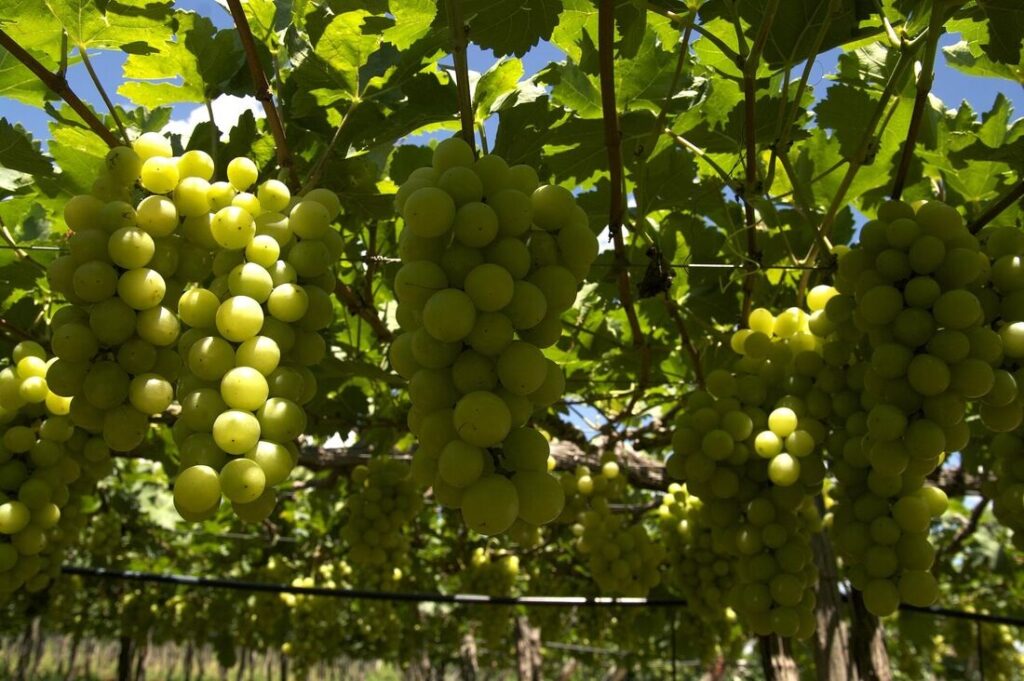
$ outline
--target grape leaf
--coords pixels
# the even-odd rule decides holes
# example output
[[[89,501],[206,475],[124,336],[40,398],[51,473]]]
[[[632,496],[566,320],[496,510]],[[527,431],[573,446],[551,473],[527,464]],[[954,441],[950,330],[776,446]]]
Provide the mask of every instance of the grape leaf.
[[[383,31],[383,40],[389,42],[399,49],[405,50],[429,32],[438,10],[438,3],[431,0],[389,0],[389,9],[395,20],[395,25]]]
[[[1011,65],[1020,65],[1024,35],[1024,12],[1018,0],[977,0],[977,5],[986,18],[989,39],[983,46],[985,54],[996,63]]]
[[[0,166],[9,170],[36,176],[47,176],[52,175],[53,169],[50,161],[41,152],[39,142],[32,139],[28,132],[20,125],[16,124],[12,125],[6,118],[0,118]]]
[[[513,54],[521,57],[540,40],[549,40],[564,6],[561,0],[524,0],[515,4],[499,0],[462,0],[462,16],[468,26],[473,42],[502,56]]]
[[[167,35],[166,22],[171,16],[172,3],[168,0],[113,0],[103,3],[98,3],[91,0],[43,0],[46,6],[67,33],[70,44],[84,48],[120,49],[125,45],[133,45],[144,54],[156,54],[160,52],[159,44]]]
[[[522,63],[519,59],[512,58],[498,61],[494,65],[481,75],[475,86],[473,97],[473,103],[476,120],[481,121],[487,118],[493,111],[497,104],[515,90],[519,81],[523,77],[524,71]]]

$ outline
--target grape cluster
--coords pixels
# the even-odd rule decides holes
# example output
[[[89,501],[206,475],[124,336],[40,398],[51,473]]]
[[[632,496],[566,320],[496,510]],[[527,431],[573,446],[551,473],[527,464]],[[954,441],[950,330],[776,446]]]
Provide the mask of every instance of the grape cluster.
[[[894,200],[881,207],[877,219],[864,224],[859,245],[839,253],[836,295],[826,303],[822,336],[830,350],[825,356],[837,366],[846,365],[847,385],[859,393],[859,408],[848,415],[833,435],[838,485],[833,491],[833,535],[854,587],[863,591],[866,607],[877,616],[894,612],[901,601],[918,606],[932,605],[938,596],[938,585],[930,570],[935,552],[927,536],[932,520],[945,511],[947,501],[942,491],[925,485],[925,478],[941,464],[947,452],[963,450],[972,436],[966,418],[970,404],[981,399],[984,424],[1012,429],[1022,418],[1013,376],[997,368],[1003,357],[1003,340],[991,327],[992,267],[977,238],[969,233],[956,209],[933,200],[914,207]]]
[[[416,515],[422,506],[422,497],[412,481],[408,463],[389,459],[372,459],[368,466],[358,466],[352,471],[351,482],[356,491],[350,491],[345,507],[348,516],[342,530],[342,536],[350,546],[348,559],[359,571],[358,575],[386,581],[384,574],[390,568],[390,581],[399,581],[410,562],[410,539],[404,528]]]
[[[227,181],[210,182],[215,170],[211,158],[196,150],[172,159],[170,146],[163,138],[142,136],[134,146],[142,159],[142,187],[154,193],[143,201],[159,200],[178,229],[182,246],[206,255],[180,278],[190,287],[174,300],[177,313],[186,328],[176,346],[182,365],[176,387],[181,410],[173,432],[179,451],[179,472],[174,485],[174,505],[184,519],[194,521],[212,516],[226,497],[240,519],[255,523],[270,515],[277,500],[273,488],[286,480],[297,461],[296,438],[305,430],[307,418],[302,406],[315,397],[317,383],[310,368],[326,355],[326,343],[318,332],[331,324],[334,312],[330,294],[335,284],[331,264],[342,252],[342,236],[330,225],[341,209],[335,194],[319,188],[295,199],[284,183],[271,179],[257,185],[258,169],[252,160],[242,157],[231,159],[226,168]]]
[[[726,603],[726,598],[735,581],[731,547],[717,545],[724,537],[724,533],[714,531],[707,518],[703,503],[696,496],[689,494],[684,484],[671,483],[657,511],[661,539],[666,549],[667,559],[666,584],[686,599],[688,609],[705,622],[715,624],[736,617]]]
[[[102,438],[93,437],[75,425],[69,414],[71,400],[56,394],[49,389],[45,378],[49,363],[44,348],[36,342],[24,341],[14,348],[10,366],[0,370],[0,603],[21,589],[30,592],[44,590],[59,573],[64,549],[79,533],[86,521],[78,502],[80,498],[93,490],[97,481],[112,470],[110,450]]]
[[[617,464],[609,454],[596,475],[582,465],[573,472],[562,472],[560,479],[567,501],[560,520],[572,523],[572,532],[576,538],[574,547],[586,557],[590,574],[602,593],[619,596],[644,597],[661,582],[661,571],[666,555],[664,547],[653,539],[642,522],[632,519],[628,513],[613,511],[610,503],[621,500],[628,485]]]
[[[676,420],[672,443],[674,452],[667,462],[668,475],[686,482],[687,491],[701,501],[701,516],[710,533],[707,550],[731,561],[735,579],[724,600],[755,633],[805,637],[813,634],[816,574],[809,539],[821,526],[814,500],[821,493],[825,471],[821,448],[828,432],[821,420],[832,413],[827,387],[834,378],[824,365],[816,339],[810,329],[814,315],[794,306],[775,316],[761,307],[750,312],[749,327],[736,332],[729,343],[738,356],[728,369],[712,370],[706,378],[707,390],[691,394],[686,409]]]
[[[463,593],[482,594],[492,596],[512,596],[521,579],[520,560],[516,555],[508,553],[500,553],[484,547],[477,547],[473,551],[468,564],[462,574],[461,589]],[[467,608],[470,617],[478,622],[478,633],[488,648],[498,651],[505,650],[514,621],[514,610],[512,606],[471,606]]]
[[[149,430],[149,416],[163,412],[174,400],[173,384],[182,364],[173,347],[180,334],[180,322],[173,309],[182,286],[180,277],[197,261],[181,245],[179,212],[174,201],[160,194],[149,195],[132,205],[130,192],[142,175],[144,187],[154,186],[155,169],[162,161],[161,151],[170,154],[170,144],[157,136],[163,145],[158,150],[149,136],[141,137],[134,150],[125,146],[110,150],[104,171],[91,194],[75,196],[66,203],[63,216],[70,232],[67,242],[69,253],[50,262],[47,273],[51,288],[72,304],[57,311],[51,322],[51,347],[58,360],[49,366],[46,378],[53,392],[71,399],[70,415],[75,424],[92,434],[101,435],[111,449],[124,453],[139,447]],[[182,174],[195,172],[197,156],[183,157]]]
[[[568,190],[556,185],[540,185],[536,172],[524,165],[509,167],[500,157],[489,155],[476,160],[469,145],[455,137],[441,142],[434,151],[432,167],[418,168],[400,188],[395,199],[405,225],[398,242],[402,265],[394,278],[398,321],[403,330],[389,349],[393,368],[408,381],[412,405],[408,418],[410,430],[418,436],[417,479],[426,479],[443,505],[460,508],[467,527],[486,535],[502,534],[518,520],[538,527],[558,516],[563,502],[560,485],[546,470],[548,446],[542,434],[526,426],[533,410],[546,408],[559,399],[566,384],[561,368],[541,351],[557,342],[562,332],[561,314],[573,305],[578,289],[599,249],[587,217]]]

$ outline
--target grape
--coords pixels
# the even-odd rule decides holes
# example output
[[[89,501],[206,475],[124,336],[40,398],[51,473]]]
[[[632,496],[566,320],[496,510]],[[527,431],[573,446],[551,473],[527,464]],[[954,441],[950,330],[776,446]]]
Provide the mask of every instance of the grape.
[[[214,215],[210,224],[211,234],[218,245],[227,250],[236,250],[245,248],[256,234],[256,224],[251,215],[245,210],[236,206],[227,206],[218,210]]]
[[[243,411],[231,409],[223,412],[217,416],[213,423],[212,432],[216,445],[228,454],[241,455],[256,446],[260,438],[261,432],[261,423],[253,414]]]
[[[307,422],[305,412],[294,402],[284,398],[270,397],[257,412],[258,423],[266,439],[282,443],[294,440],[305,430]]]
[[[154,415],[159,414],[166,410],[173,401],[174,395],[171,383],[159,375],[153,374],[142,374],[132,379],[129,389],[129,398],[132,406],[142,413]]]
[[[470,202],[460,206],[457,210],[453,226],[455,238],[464,245],[471,248],[483,248],[487,246],[494,240],[498,233],[498,216],[488,204],[477,202]]]
[[[463,140],[454,137],[439,142],[433,153],[433,169],[439,174],[450,168],[457,167],[471,167],[476,161],[471,147]]]
[[[547,311],[547,303],[543,293],[538,287],[531,283],[524,281],[515,281],[512,298],[503,312],[507,315],[515,329],[522,330],[534,327],[543,319]]]
[[[426,302],[423,311],[423,321],[424,329],[433,337],[443,342],[451,343],[462,340],[473,330],[476,314],[473,300],[463,291],[453,288],[448,288],[433,294]]]
[[[484,469],[484,461],[487,454],[484,450],[457,439],[449,442],[442,449],[438,462],[438,474],[441,480],[447,484],[457,488],[463,488],[473,483],[481,477]]]
[[[254,411],[263,406],[269,396],[269,387],[264,375],[254,368],[246,367],[236,367],[226,372],[221,380],[220,389],[222,397],[227,405],[233,409]]]
[[[215,319],[218,332],[229,341],[240,343],[253,337],[259,332],[264,322],[264,313],[258,301],[246,296],[233,296],[222,303],[217,310]]]
[[[221,496],[221,489],[218,474],[213,468],[203,465],[197,465],[186,469],[179,474],[174,483],[174,502],[183,511],[196,514],[202,514],[219,505]]]
[[[511,428],[511,415],[504,401],[492,392],[484,391],[477,391],[468,394],[459,399],[455,406],[454,425],[460,437],[468,443],[481,447],[495,446],[503,440]]]
[[[266,477],[262,468],[257,462],[247,458],[239,458],[229,461],[221,470],[218,477],[221,491],[226,498],[233,503],[245,504],[254,502],[262,495],[266,486]]]
[[[516,490],[519,503],[519,517],[534,525],[545,525],[555,520],[561,513],[565,503],[565,496],[561,486],[557,479],[545,471],[519,471],[511,478]]]
[[[405,202],[402,213],[407,227],[414,235],[425,238],[437,237],[446,233],[454,224],[456,212],[456,203],[448,193],[441,189],[433,187],[423,187],[412,193]]]
[[[149,309],[159,304],[163,299],[166,292],[166,283],[161,275],[152,269],[144,268],[139,268],[125,271],[116,282],[117,295],[127,304],[134,309],[140,311]]]
[[[174,202],[162,196],[147,196],[136,206],[136,225],[154,238],[167,236],[173,233],[178,225],[179,215]]]
[[[511,527],[519,512],[518,494],[515,485],[509,479],[499,475],[490,475],[482,478],[464,490],[461,500],[462,515],[466,526],[472,530],[485,535],[493,535],[503,533]]]
[[[515,394],[526,396],[537,390],[544,381],[547,373],[547,367],[545,359],[541,351],[531,344],[520,341],[514,341],[506,347],[498,358],[496,367],[499,380],[504,387]]]
[[[258,169],[255,163],[250,159],[243,157],[235,157],[227,164],[227,173],[228,179],[232,186],[238,191],[245,191],[255,183],[258,177]]]

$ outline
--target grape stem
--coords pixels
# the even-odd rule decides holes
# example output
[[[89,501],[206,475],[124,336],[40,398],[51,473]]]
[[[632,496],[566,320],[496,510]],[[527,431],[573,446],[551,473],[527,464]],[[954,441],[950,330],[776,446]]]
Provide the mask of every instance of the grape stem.
[[[392,333],[377,315],[376,310],[359,296],[346,284],[338,278],[334,292],[336,297],[353,313],[358,315],[368,322],[380,341],[389,343],[392,338]]]
[[[940,547],[936,553],[935,564],[940,565],[940,559],[945,556],[952,556],[956,554],[964,543],[977,529],[982,516],[987,509],[990,501],[987,497],[982,496],[972,510],[965,524],[960,528],[947,545]]]
[[[943,25],[942,3],[937,0],[932,4],[924,57],[917,80],[916,92],[909,126],[892,188],[891,198],[897,200],[901,197],[914,153],[914,149],[919,136],[926,102],[934,81],[934,64]]]
[[[468,41],[467,36],[468,31],[463,19],[459,0],[445,0],[445,4],[449,26],[452,38],[452,52],[455,64],[455,76],[462,135],[463,139],[469,144],[475,156],[477,155],[474,130],[475,117],[472,104],[470,89],[469,70],[467,52]]]
[[[0,217],[0,237],[6,242],[19,258],[28,262],[41,270],[45,271],[46,267],[41,263],[33,258],[29,253],[17,244],[3,220]]]
[[[254,38],[240,0],[226,0],[229,9],[239,34],[255,90],[255,96],[262,104],[273,137],[275,141],[277,163],[283,169],[287,169],[292,188],[296,188],[300,185],[287,140],[283,121],[275,104],[269,82],[260,62]]]
[[[969,225],[969,229],[972,234],[975,234],[997,217],[1001,213],[1009,208],[1015,203],[1024,197],[1024,178],[1017,182],[1009,191],[994,202],[977,219]]]
[[[30,334],[16,326],[0,316],[0,330],[4,331],[7,335],[19,338],[23,340],[35,340]]]
[[[743,300],[741,310],[741,324],[745,327],[752,305],[755,285],[762,254],[757,243],[757,213],[750,199],[761,191],[757,157],[755,112],[757,88],[756,78],[759,62],[779,5],[779,0],[770,0],[765,10],[759,30],[751,47],[742,64],[744,101],[745,175],[743,201],[747,247],[747,264],[748,270],[743,281]],[[741,40],[741,50],[745,50],[745,43]],[[737,22],[737,32],[741,33]]]
[[[23,48],[8,34],[0,29],[0,45],[31,71],[44,85],[60,97],[75,111],[85,124],[111,148],[120,146],[121,142],[117,138],[96,115],[71,89],[61,70],[56,73],[51,72]]]
[[[84,65],[93,83],[105,104],[120,134],[123,141],[126,146],[130,145],[130,140],[114,105],[102,84],[88,57],[87,48],[83,45],[78,45],[78,51]]]
[[[615,93],[614,72],[614,0],[601,0],[598,16],[598,44],[601,95],[604,136],[608,156],[610,179],[610,199],[608,228],[613,241],[619,295],[630,327],[633,346],[640,354],[640,366],[637,376],[637,383],[625,408],[605,426],[613,433],[615,424],[628,418],[647,385],[652,361],[650,348],[639,321],[633,300],[622,226],[624,207],[624,178],[621,139]]]
[[[704,389],[705,381],[699,352],[698,352],[686,327],[678,306],[675,300],[665,294],[664,299],[668,312],[673,319],[676,325],[684,348],[689,356],[693,370],[695,379],[700,388]]]

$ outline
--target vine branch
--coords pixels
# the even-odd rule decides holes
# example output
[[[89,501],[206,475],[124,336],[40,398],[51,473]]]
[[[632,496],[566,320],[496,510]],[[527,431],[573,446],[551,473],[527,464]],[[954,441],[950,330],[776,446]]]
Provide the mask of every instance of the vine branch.
[[[377,314],[375,309],[358,295],[346,284],[338,278],[334,292],[336,297],[352,312],[367,321],[373,329],[379,340],[383,342],[389,342],[392,338],[391,332]]]
[[[910,123],[895,176],[891,195],[891,199],[899,199],[903,191],[922,123],[925,106],[934,81],[934,64],[943,22],[942,3],[937,0],[932,4],[924,57],[918,79]]]
[[[598,24],[600,83],[605,142],[608,156],[610,181],[609,231],[613,241],[615,261],[618,269],[617,280],[619,295],[625,311],[631,332],[633,347],[640,353],[640,369],[638,373],[636,386],[626,407],[609,425],[628,417],[646,386],[649,377],[651,362],[651,351],[639,321],[632,294],[622,223],[625,205],[624,188],[624,173],[619,124],[615,93],[614,70],[614,0],[602,0],[599,7]]]
[[[294,189],[299,186],[299,181],[287,140],[283,122],[275,103],[267,76],[262,67],[256,48],[256,43],[240,0],[226,0],[229,9],[239,34],[252,80],[256,91],[255,96],[262,104],[275,143],[278,166],[288,171],[291,185]]]
[[[666,294],[664,300],[669,314],[673,319],[676,325],[684,348],[690,359],[696,381],[699,387],[703,389],[705,384],[703,370],[701,363],[700,355],[686,327],[677,303]]]
[[[448,21],[452,38],[452,51],[455,67],[455,76],[462,134],[463,139],[471,146],[475,156],[477,152],[475,141],[474,126],[475,118],[471,99],[468,60],[466,51],[468,46],[467,31],[462,15],[459,0],[445,0]]]
[[[972,510],[966,522],[957,532],[946,546],[940,548],[936,556],[935,563],[938,564],[940,557],[948,555],[955,555],[964,543],[977,529],[983,514],[988,507],[990,500],[986,497],[981,497]]]
[[[122,145],[118,139],[83,101],[72,91],[61,70],[56,73],[51,72],[23,48],[8,34],[0,29],[0,45],[25,66],[49,89],[60,97],[75,111],[85,124],[111,148]]]
[[[78,50],[84,65],[93,83],[104,102],[118,130],[125,145],[130,145],[130,140],[114,105],[112,101],[108,95],[91,63],[87,53],[87,48],[83,45],[79,45]]]
[[[0,238],[3,239],[19,258],[28,262],[43,271],[47,268],[41,263],[33,258],[27,251],[16,243],[12,235],[1,217],[0,219]]]
[[[1024,179],[1022,179],[1005,194],[995,201],[973,222],[969,225],[969,229],[972,234],[975,234],[997,217],[1001,213],[1009,208],[1015,203],[1024,197]]]

